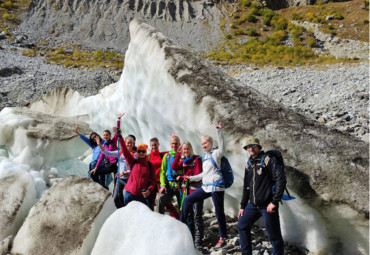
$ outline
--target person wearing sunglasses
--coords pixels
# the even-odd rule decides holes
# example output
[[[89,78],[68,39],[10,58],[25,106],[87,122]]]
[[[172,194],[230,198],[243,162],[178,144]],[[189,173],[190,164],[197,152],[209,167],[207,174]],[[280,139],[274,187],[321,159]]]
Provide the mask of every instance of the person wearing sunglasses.
[[[245,170],[243,193],[240,210],[238,216],[238,229],[240,240],[242,254],[252,255],[252,244],[251,227],[261,216],[263,217],[268,237],[272,244],[272,255],[284,255],[284,244],[281,232],[279,217],[278,205],[282,197],[286,184],[286,179],[283,168],[279,167],[276,161],[275,157],[271,157],[263,152],[258,138],[253,137],[248,137],[243,148],[251,155]],[[272,189],[275,184],[275,190]]]
[[[125,187],[124,202],[125,206],[132,201],[137,201],[141,202],[146,205],[150,208],[150,204],[149,197],[150,193],[154,190],[156,183],[155,171],[151,163],[147,161],[147,153],[148,145],[142,144],[137,145],[137,159],[134,157],[127,147],[123,140],[120,129],[117,129],[118,135],[120,138],[119,140],[123,155],[126,161],[130,167],[130,177]]]
[[[79,138],[87,144],[92,150],[92,157],[91,161],[89,165],[88,175],[93,181],[98,183],[102,186],[104,187],[106,186],[105,182],[106,178],[106,176],[100,176],[90,175],[90,171],[96,167],[97,166],[97,162],[101,153],[101,148],[97,145],[96,138],[100,138],[102,144],[106,143],[105,142],[96,132],[92,132],[88,138],[84,135],[79,133],[78,129],[78,125],[77,124],[75,128],[75,132],[79,137]],[[104,162],[100,162],[100,166],[104,167]]]

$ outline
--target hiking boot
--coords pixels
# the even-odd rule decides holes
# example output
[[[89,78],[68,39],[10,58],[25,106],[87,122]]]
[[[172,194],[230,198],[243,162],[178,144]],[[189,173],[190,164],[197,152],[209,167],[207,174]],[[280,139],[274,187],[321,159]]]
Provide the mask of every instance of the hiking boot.
[[[220,249],[226,246],[227,245],[226,238],[221,238],[221,236],[218,242],[214,248],[216,250]]]

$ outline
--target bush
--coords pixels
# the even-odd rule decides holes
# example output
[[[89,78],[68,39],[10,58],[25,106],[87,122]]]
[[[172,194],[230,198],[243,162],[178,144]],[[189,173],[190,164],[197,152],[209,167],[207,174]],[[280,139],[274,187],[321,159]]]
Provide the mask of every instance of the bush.
[[[369,20],[366,19],[362,22],[365,24],[369,24]]]
[[[246,34],[243,29],[240,28],[238,29],[234,31],[233,30],[233,34],[234,36],[239,35],[245,35]]]
[[[307,42],[307,44],[310,48],[311,46],[311,48],[316,46],[316,41],[314,37],[310,36],[306,39]]]
[[[258,10],[262,9],[262,6],[259,2],[253,1],[251,5],[251,7]]]
[[[250,36],[259,36],[259,35],[256,30],[255,28],[249,28],[247,34]]]
[[[293,13],[291,17],[292,20],[303,20],[303,17],[297,13]]]
[[[240,17],[240,15],[236,14],[234,14],[233,17],[235,19],[239,19]]]
[[[249,13],[245,18],[246,21],[255,23],[256,21],[257,23],[257,19],[256,16],[251,13]]]
[[[230,34],[226,34],[225,37],[227,40],[231,40],[232,39],[232,35]]]
[[[7,1],[3,3],[0,5],[0,7],[1,7],[9,10],[13,8],[13,3],[11,1]]]
[[[272,18],[271,24],[274,28],[275,31],[284,30],[286,29],[288,25],[288,21],[284,18],[280,16],[276,16]]]
[[[234,24],[232,24],[231,23],[230,28],[235,29],[238,27]]]

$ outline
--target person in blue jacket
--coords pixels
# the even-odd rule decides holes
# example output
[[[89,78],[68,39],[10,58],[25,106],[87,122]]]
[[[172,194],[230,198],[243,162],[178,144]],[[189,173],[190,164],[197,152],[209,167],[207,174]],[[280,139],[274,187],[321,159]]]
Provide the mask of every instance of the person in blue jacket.
[[[100,138],[102,144],[104,144],[106,140],[101,139],[99,135],[95,132],[92,132],[88,138],[84,135],[79,133],[78,128],[78,126],[75,127],[75,132],[79,137],[81,139],[90,147],[92,148],[92,159],[89,165],[88,175],[93,181],[98,183],[105,188],[108,188],[109,185],[112,180],[112,178],[111,174],[107,174],[105,178],[101,178],[105,176],[94,175],[90,175],[90,171],[96,167],[96,164],[101,153],[101,150],[96,141],[96,137]],[[105,163],[103,162],[100,164],[102,165]]]

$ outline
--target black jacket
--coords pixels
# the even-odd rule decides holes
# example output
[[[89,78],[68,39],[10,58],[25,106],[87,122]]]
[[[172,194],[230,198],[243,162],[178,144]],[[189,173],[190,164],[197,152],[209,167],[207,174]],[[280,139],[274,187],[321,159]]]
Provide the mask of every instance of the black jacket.
[[[286,184],[286,178],[284,173],[284,169],[279,167],[275,158],[274,157],[266,156],[263,163],[261,161],[264,155],[264,151],[261,151],[257,158],[254,159],[251,157],[248,164],[245,169],[244,185],[243,190],[243,195],[241,203],[241,209],[245,208],[249,200],[253,204],[260,208],[266,208],[268,204],[272,202],[273,204],[277,206],[282,197]],[[273,193],[273,188],[274,184],[276,186]]]

